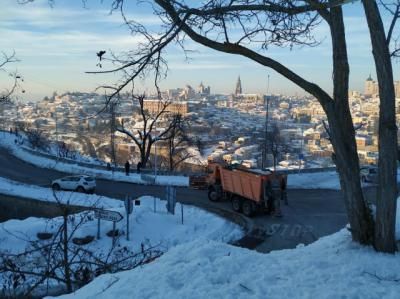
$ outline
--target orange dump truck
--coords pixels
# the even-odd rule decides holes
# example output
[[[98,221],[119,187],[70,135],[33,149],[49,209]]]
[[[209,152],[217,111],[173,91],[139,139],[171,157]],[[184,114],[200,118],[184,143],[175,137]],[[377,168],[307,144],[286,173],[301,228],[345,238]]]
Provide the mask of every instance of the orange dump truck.
[[[282,187],[282,181],[286,184],[286,176],[269,171],[253,170],[240,167],[225,166],[217,163],[209,164],[210,174],[208,178],[208,198],[212,201],[218,201],[224,198],[232,201],[232,209],[238,212],[242,212],[247,216],[252,216],[257,209],[271,208],[267,205],[269,205],[274,197],[278,197],[278,192],[280,192]]]

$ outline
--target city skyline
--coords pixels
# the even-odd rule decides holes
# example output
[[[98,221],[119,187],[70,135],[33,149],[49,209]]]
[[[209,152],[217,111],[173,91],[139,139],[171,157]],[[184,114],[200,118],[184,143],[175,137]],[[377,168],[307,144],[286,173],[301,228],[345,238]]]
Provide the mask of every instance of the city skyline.
[[[0,42],[0,49],[7,53],[14,51],[21,62],[8,66],[9,71],[16,69],[25,78],[23,99],[38,100],[54,92],[79,91],[92,92],[100,85],[113,83],[118,80],[118,75],[88,75],[86,71],[101,70],[96,65],[98,61],[95,53],[100,50],[112,51],[116,53],[134,48],[138,40],[130,36],[118,13],[109,14],[110,2],[105,0],[103,4],[96,1],[88,1],[87,8],[83,8],[80,1],[56,0],[54,7],[50,7],[47,1],[38,1],[25,5],[19,5],[13,0],[6,0],[5,9],[0,12],[0,33],[4,38]],[[256,93],[305,94],[302,90],[278,74],[247,59],[216,52],[188,41],[186,46],[193,51],[189,54],[190,60],[186,61],[182,51],[175,46],[170,46],[166,56],[169,62],[169,76],[160,84],[163,89],[182,87],[188,84],[195,87],[202,81],[211,87],[213,93],[233,93],[238,76],[242,79],[243,93]],[[283,61],[296,72],[304,74],[307,79],[320,85],[331,94],[331,62],[330,39],[327,27],[321,24],[315,31],[315,35],[322,41],[319,46],[312,48],[295,48],[291,51],[287,49],[272,48],[266,53],[279,61]],[[345,19],[347,35],[350,67],[350,89],[363,92],[365,80],[369,74],[376,78],[368,31],[360,4],[356,3],[345,6]],[[158,24],[157,19],[144,4],[135,9],[135,14],[129,16],[151,27]],[[138,88],[145,91],[152,87],[144,82],[139,82]],[[396,81],[400,77],[399,69],[394,63],[394,76]],[[386,15],[385,22],[390,21]],[[269,91],[267,84],[269,76]]]

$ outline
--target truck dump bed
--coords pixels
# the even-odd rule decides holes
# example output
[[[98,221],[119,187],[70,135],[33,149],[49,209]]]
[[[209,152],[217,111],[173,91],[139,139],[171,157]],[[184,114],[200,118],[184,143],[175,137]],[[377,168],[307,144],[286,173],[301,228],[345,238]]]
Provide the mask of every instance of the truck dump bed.
[[[224,190],[241,196],[257,202],[261,201],[263,198],[263,189],[264,181],[268,180],[268,176],[238,169],[229,169],[221,167],[217,167],[220,172],[221,184]]]

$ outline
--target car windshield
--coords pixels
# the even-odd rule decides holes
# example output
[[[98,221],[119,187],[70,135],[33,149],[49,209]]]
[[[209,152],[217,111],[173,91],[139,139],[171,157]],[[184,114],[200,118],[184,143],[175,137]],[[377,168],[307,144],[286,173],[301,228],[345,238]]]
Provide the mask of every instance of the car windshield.
[[[85,177],[84,180],[90,182],[96,180],[92,177]]]

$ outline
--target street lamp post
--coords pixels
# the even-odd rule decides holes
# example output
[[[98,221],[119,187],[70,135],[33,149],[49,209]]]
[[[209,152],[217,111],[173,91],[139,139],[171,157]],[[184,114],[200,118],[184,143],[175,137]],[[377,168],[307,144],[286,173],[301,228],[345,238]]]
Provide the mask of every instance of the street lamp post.
[[[155,147],[154,156],[154,177],[156,180],[157,172],[157,137],[154,143],[154,149]]]
[[[267,160],[268,136],[268,131],[269,113],[269,98],[268,94],[269,90],[269,76],[268,74],[267,86],[266,105],[266,111],[265,128],[264,145],[262,161],[262,169],[266,168]]]
[[[58,135],[58,116],[56,111],[55,114],[55,127],[56,139],[57,144],[59,140]]]

